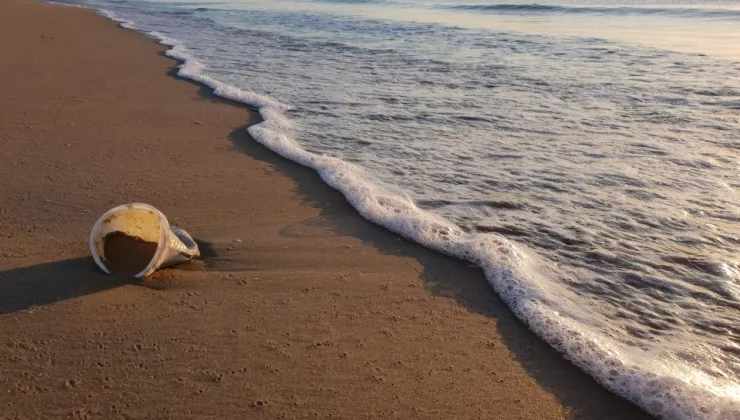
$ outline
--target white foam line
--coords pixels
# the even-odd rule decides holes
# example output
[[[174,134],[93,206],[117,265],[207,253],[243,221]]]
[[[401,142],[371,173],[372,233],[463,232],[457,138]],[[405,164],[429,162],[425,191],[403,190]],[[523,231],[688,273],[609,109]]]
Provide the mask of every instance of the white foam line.
[[[133,22],[121,19],[103,9],[100,14],[120,23],[123,28],[139,30],[170,47],[165,55],[180,61],[177,75],[209,86],[217,96],[258,108],[264,122],[248,127],[247,132],[257,141],[285,158],[316,170],[325,183],[341,192],[352,207],[365,218],[398,234],[438,252],[475,263],[483,269],[487,280],[516,316],[528,325],[531,330],[609,390],[633,402],[660,419],[681,420],[736,420],[740,409],[740,386],[718,381],[699,371],[690,371],[660,354],[648,358],[591,330],[579,320],[588,316],[577,309],[562,304],[567,298],[558,299],[562,292],[554,282],[542,281],[534,268],[544,264],[519,246],[499,235],[467,233],[447,220],[418,208],[406,194],[373,181],[361,168],[337,158],[309,152],[284,134],[290,123],[283,113],[289,107],[269,97],[234,87],[205,75],[203,65],[189,55],[184,45],[159,33],[138,29]]]

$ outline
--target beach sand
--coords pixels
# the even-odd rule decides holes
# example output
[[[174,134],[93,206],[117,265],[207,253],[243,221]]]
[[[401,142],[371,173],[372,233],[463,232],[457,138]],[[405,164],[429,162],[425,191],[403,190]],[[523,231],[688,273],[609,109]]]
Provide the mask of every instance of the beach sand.
[[[609,393],[529,332],[491,291],[480,269],[419,247],[361,219],[336,192],[321,183],[316,173],[280,158],[248,137],[244,126],[260,121],[257,112],[214,97],[203,87],[174,77],[176,63],[163,55],[165,48],[88,10],[19,0],[0,1],[0,316],[0,419],[99,419],[385,418],[414,419],[640,419],[649,417],[634,406]],[[118,204],[135,201],[151,203],[200,241],[204,260],[157,272],[140,283],[103,275],[92,262],[86,245],[90,227],[101,213]]]

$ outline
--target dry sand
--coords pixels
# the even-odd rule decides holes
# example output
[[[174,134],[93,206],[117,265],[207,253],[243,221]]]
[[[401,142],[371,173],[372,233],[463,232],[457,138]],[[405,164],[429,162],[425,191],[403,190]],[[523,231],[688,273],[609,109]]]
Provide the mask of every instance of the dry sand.
[[[16,0],[0,1],[0,411],[0,419],[98,418],[102,419],[381,418],[418,419],[647,419],[641,411],[606,391],[558,355],[517,321],[489,288],[480,270],[420,248],[360,219],[336,192],[322,184],[313,172],[282,159],[249,139],[244,126],[259,120],[253,111],[218,99],[198,85],[172,77],[174,62],[163,56],[164,48],[87,10]],[[156,206],[200,240],[205,262],[164,270],[140,284],[102,275],[87,254],[86,238],[95,218],[113,205],[139,200]]]

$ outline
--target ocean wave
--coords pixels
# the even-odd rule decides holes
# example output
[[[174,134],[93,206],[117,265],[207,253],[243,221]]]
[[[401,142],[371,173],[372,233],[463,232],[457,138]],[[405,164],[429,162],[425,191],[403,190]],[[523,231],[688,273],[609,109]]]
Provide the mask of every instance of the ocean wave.
[[[318,3],[327,3],[344,5],[363,4],[371,4],[375,5],[390,4],[398,5],[399,4],[403,4],[402,2],[391,0],[313,0],[313,2]]]
[[[438,8],[450,10],[517,14],[540,13],[581,14],[598,14],[615,16],[622,15],[659,15],[679,17],[726,18],[736,18],[740,16],[740,10],[734,9],[714,9],[666,7],[634,7],[620,6],[610,7],[576,6],[533,4],[472,4],[468,5],[439,5]]]

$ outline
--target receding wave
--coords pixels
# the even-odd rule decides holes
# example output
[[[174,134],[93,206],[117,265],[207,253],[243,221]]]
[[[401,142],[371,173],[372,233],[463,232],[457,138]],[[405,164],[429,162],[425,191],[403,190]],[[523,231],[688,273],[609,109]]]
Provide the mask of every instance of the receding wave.
[[[740,17],[740,10],[734,9],[715,9],[660,7],[601,7],[587,6],[583,7],[575,6],[532,4],[473,4],[469,5],[440,6],[440,8],[450,10],[469,11],[508,14],[535,14],[539,13],[568,14],[598,14],[615,16],[622,15],[649,15],[653,16],[658,15],[681,17],[726,18],[733,18]]]

